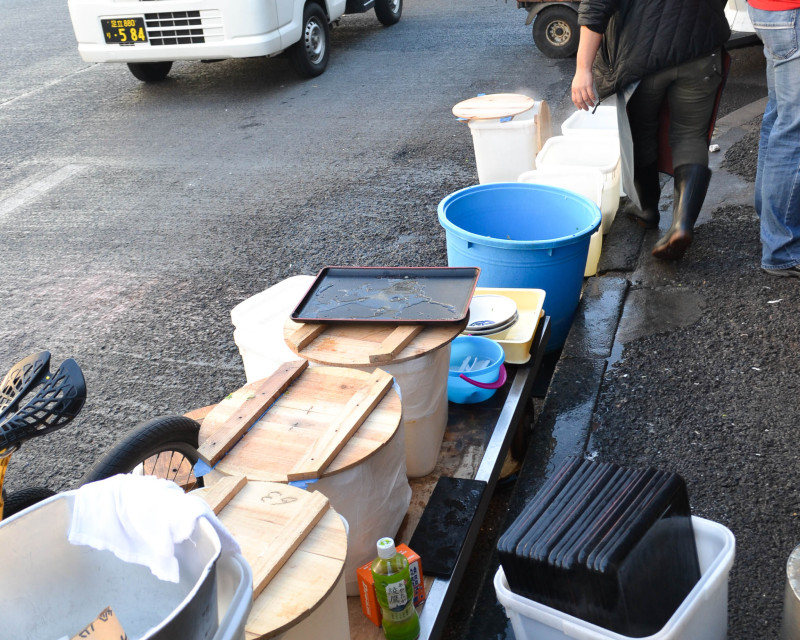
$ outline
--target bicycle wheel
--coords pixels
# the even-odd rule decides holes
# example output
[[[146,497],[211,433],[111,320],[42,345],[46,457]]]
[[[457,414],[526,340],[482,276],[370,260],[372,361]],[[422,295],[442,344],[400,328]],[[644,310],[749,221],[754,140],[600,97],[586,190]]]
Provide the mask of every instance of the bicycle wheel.
[[[194,475],[193,468],[199,457],[198,448],[199,423],[184,416],[161,416],[140,424],[109,450],[87,473],[80,482],[81,486],[85,484],[110,477],[122,473],[155,476],[173,481],[187,491],[204,486],[202,479]]]
[[[6,497],[2,515],[4,519],[13,515],[43,500],[56,494],[53,490],[43,487],[30,487],[10,494]]]

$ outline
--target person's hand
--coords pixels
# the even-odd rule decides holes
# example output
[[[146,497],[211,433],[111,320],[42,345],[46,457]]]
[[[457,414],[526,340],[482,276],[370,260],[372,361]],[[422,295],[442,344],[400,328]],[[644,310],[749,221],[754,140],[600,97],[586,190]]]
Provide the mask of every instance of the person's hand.
[[[572,83],[571,97],[574,104],[578,109],[585,110],[589,110],[595,106],[596,98],[593,87],[593,80],[591,68],[587,69],[578,69],[575,74]]]

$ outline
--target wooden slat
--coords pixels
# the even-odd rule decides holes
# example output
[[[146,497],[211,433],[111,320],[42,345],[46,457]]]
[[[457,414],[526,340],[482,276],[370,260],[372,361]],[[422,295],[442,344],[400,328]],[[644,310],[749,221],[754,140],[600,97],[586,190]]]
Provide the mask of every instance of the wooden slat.
[[[258,387],[253,397],[245,401],[238,411],[216,429],[200,446],[198,452],[201,458],[211,466],[217,463],[244,434],[263,413],[289,386],[308,366],[307,360],[287,362],[272,375],[264,380]]]
[[[292,349],[299,352],[325,331],[327,325],[323,324],[303,323],[286,339]]]
[[[253,571],[254,578],[253,599],[257,598],[260,594],[320,520],[328,509],[329,503],[328,498],[319,492],[308,493],[308,499],[304,501],[303,507],[289,520],[283,528],[280,535],[256,558],[250,563]]]
[[[371,363],[390,363],[395,360],[397,356],[423,329],[423,325],[400,325],[387,337],[374,353],[370,354],[369,358]]]
[[[219,515],[222,510],[248,482],[246,477],[227,476],[222,478],[209,488],[205,490],[202,494],[203,499],[207,502],[215,514]]]
[[[358,429],[370,413],[383,398],[391,387],[393,382],[393,376],[377,368],[372,374],[367,384],[356,393],[344,407],[339,417],[333,421],[325,433],[316,441],[314,445],[295,465],[287,475],[289,481],[318,478],[345,445],[349,439]]]

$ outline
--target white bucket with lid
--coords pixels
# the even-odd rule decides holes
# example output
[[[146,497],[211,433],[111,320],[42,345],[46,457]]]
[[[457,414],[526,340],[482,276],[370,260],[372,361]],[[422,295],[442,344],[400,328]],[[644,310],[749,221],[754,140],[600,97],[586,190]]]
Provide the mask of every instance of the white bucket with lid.
[[[514,182],[522,172],[534,169],[536,165],[536,156],[545,140],[551,136],[550,114],[548,104],[520,94],[491,94],[462,101],[453,108],[453,114],[467,121],[472,137],[479,183]]]

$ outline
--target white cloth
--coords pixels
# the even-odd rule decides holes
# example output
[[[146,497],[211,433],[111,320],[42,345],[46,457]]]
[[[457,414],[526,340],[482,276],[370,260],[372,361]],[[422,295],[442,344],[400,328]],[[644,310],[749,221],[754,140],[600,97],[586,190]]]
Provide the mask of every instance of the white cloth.
[[[179,566],[174,547],[190,537],[199,518],[206,517],[219,536],[222,554],[241,552],[239,545],[202,498],[188,494],[173,482],[151,476],[120,474],[104,480],[85,485],[76,491],[68,539],[73,545],[87,545],[99,550],[109,550],[123,561],[147,566],[155,576],[164,581],[179,582]]]

